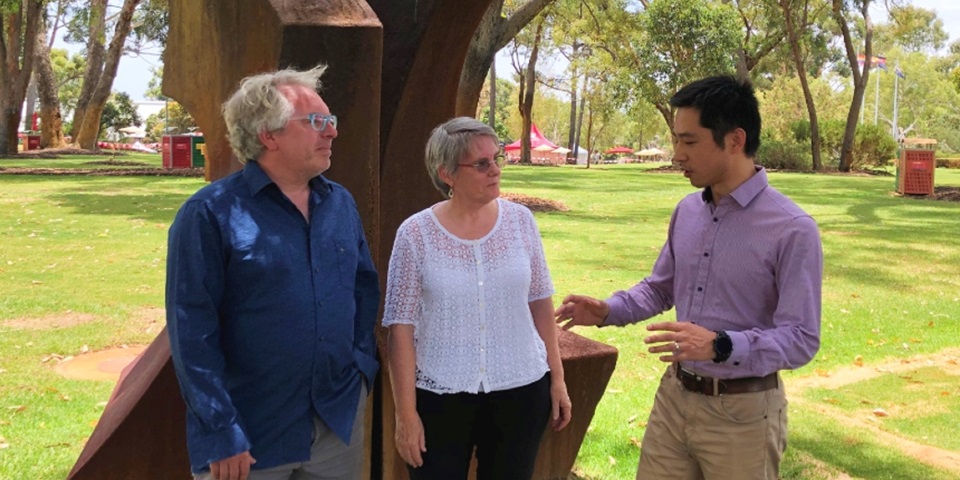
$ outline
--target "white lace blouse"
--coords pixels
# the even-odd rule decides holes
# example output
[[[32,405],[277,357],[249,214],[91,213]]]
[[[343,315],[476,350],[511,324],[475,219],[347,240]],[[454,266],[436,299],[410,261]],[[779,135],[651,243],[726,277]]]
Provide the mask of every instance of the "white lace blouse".
[[[539,380],[549,370],[544,344],[535,326],[528,303],[552,296],[554,289],[545,259],[540,235],[532,214],[526,207],[499,198],[498,218],[492,230],[485,237],[475,240],[464,240],[453,235],[442,226],[430,207],[406,219],[398,230],[389,264],[383,325],[413,324],[416,353],[416,387],[436,393],[486,392],[516,388]]]

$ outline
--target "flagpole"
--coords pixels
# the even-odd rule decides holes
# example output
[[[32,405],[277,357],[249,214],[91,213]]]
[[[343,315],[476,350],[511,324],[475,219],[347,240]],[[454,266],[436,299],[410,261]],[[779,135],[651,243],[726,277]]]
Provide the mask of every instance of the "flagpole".
[[[880,91],[880,73],[879,69],[876,73],[876,83],[875,102],[875,106],[874,125],[878,124],[879,107]]]
[[[892,132],[894,140],[899,144],[900,140],[898,134],[898,95],[899,75],[895,75],[895,85],[893,103],[893,111]],[[899,72],[899,61],[897,61],[896,68],[895,72]]]

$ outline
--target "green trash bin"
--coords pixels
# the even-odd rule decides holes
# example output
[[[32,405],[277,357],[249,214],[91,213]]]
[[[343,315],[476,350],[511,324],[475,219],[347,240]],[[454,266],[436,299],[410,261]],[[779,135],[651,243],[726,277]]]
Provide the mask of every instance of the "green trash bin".
[[[191,167],[205,167],[205,145],[203,136],[191,136]]]

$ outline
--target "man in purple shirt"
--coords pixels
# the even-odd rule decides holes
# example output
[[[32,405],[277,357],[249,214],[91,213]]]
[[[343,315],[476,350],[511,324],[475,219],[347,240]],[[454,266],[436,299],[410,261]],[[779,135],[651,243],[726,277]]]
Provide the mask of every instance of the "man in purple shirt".
[[[645,343],[669,365],[662,378],[642,443],[637,479],[777,479],[787,436],[786,398],[779,370],[800,368],[811,360],[819,348],[821,307],[822,251],[816,222],[788,198],[769,185],[765,170],[753,163],[760,141],[761,122],[757,100],[750,84],[726,76],[707,78],[687,85],[674,95],[670,104],[677,109],[673,132],[676,162],[693,185],[704,190],[684,197],[672,214],[667,238],[650,276],[628,290],[616,292],[605,301],[578,295],[568,295],[554,314],[565,330],[577,325],[622,326],[650,318],[676,306],[677,322],[651,323]]]

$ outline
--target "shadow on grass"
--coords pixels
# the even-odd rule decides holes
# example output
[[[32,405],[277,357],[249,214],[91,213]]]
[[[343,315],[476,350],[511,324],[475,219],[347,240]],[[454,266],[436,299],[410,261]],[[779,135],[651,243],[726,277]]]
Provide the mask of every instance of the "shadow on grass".
[[[957,477],[945,471],[932,468],[900,453],[890,447],[873,441],[866,430],[850,430],[813,412],[794,408],[791,412],[791,429],[788,448],[798,450],[803,454],[857,478],[884,480],[921,479],[928,480],[939,480],[956,479]],[[803,477],[783,476],[784,480]]]

